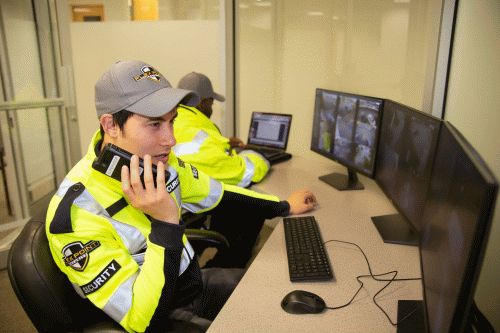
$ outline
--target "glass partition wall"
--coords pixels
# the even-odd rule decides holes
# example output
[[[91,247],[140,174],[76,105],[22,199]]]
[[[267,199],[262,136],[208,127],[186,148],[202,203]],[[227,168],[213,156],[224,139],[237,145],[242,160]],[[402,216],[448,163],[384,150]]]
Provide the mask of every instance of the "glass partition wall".
[[[1,88],[0,111],[0,268],[5,266],[6,257],[11,244],[28,218],[33,215],[43,211],[55,190],[67,171],[69,164],[66,127],[65,104],[59,92],[60,88],[56,68],[55,46],[50,22],[48,2],[23,0],[1,0],[0,5],[0,84]]]
[[[318,0],[312,1],[290,0],[237,0],[235,4],[236,65],[237,133],[244,137],[252,111],[292,113],[294,117],[289,146],[291,152],[310,154],[302,143],[310,141],[316,87],[395,100],[420,110],[424,108],[425,90],[433,86],[442,7],[441,1],[425,0],[416,1],[398,0],[365,1],[361,0]]]

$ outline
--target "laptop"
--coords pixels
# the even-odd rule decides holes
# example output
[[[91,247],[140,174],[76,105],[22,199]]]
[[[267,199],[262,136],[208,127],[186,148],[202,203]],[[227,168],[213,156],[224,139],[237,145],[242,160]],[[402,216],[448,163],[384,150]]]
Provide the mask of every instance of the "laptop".
[[[247,143],[245,149],[251,149],[256,151],[263,155],[270,163],[272,165],[289,159],[293,156],[286,151],[291,124],[292,116],[291,114],[282,114],[262,112],[253,112],[251,119]]]

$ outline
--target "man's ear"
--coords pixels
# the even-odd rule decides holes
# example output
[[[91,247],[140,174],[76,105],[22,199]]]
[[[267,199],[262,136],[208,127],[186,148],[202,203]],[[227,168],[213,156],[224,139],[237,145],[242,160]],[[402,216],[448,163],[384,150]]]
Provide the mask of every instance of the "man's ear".
[[[99,121],[105,133],[106,134],[113,138],[117,137],[120,131],[119,127],[113,120],[113,116],[110,114],[105,114],[100,117]]]

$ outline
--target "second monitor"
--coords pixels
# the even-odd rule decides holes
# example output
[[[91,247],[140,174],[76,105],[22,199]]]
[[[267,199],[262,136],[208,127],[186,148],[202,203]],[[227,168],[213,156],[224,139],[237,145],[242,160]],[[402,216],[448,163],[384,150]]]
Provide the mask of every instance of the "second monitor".
[[[347,167],[347,175],[334,173],[318,177],[323,181],[340,190],[357,190],[365,188],[357,179],[357,172],[373,177],[381,109],[383,108],[383,99],[317,88],[316,90],[311,150],[337,162]]]
[[[421,215],[425,202],[441,123],[440,119],[399,103],[389,100],[385,100],[384,105],[376,163],[375,180],[400,213],[371,217],[374,223],[385,242],[399,244],[418,245],[418,233],[420,229],[420,223]]]

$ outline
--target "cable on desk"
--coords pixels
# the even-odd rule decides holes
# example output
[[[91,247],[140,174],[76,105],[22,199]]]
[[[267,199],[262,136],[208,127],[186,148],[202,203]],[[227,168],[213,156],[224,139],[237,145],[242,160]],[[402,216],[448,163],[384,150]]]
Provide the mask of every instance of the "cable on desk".
[[[381,292],[393,282],[413,280],[419,280],[422,278],[402,279],[395,279],[399,271],[392,271],[384,273],[373,275],[367,274],[369,275],[362,275],[355,277],[361,284],[360,278],[369,277],[377,281],[389,281],[385,286],[378,290],[372,298],[372,300],[377,307],[381,310],[391,324],[391,325],[396,326],[405,320],[418,310],[418,307],[416,307],[397,322],[393,322],[387,312],[382,308],[380,304],[377,303],[376,298]],[[378,279],[374,276],[378,276],[390,274],[392,273],[394,274],[393,278],[389,280],[383,279]]]
[[[360,285],[359,287],[352,297],[348,302],[344,304],[339,306],[333,307],[326,306],[327,309],[329,309],[333,310],[342,308],[346,307],[351,304],[362,288],[363,288],[364,284],[360,279],[360,278],[365,277],[371,277],[375,279],[374,277],[377,276],[381,276],[396,272],[397,271],[394,271],[390,272],[378,274],[370,275],[361,275],[356,277],[357,280]],[[382,280],[380,281],[384,281],[386,280]]]
[[[387,318],[391,324],[391,325],[396,326],[405,320],[413,314],[418,308],[411,311],[400,320],[397,322],[393,322],[390,317],[384,309],[377,303],[376,298],[383,290],[389,286],[392,282],[421,280],[423,278],[401,278],[395,279],[399,271],[391,271],[383,273],[378,274],[374,274],[368,259],[361,247],[356,244],[352,242],[345,241],[333,239],[324,242],[324,246],[325,245],[330,242],[337,242],[352,245],[358,248],[362,254],[366,262],[368,267],[369,273],[368,275],[360,275],[356,277],[357,281],[359,282],[360,286],[353,296],[349,302],[341,306],[335,307],[326,307],[329,309],[337,309],[345,307],[351,304],[354,299],[363,287],[364,285],[360,278],[370,277],[377,281],[384,281],[388,283],[376,292],[372,299],[374,303],[382,312]],[[390,274],[394,274],[392,278],[386,279],[379,278],[380,276],[384,276]]]

